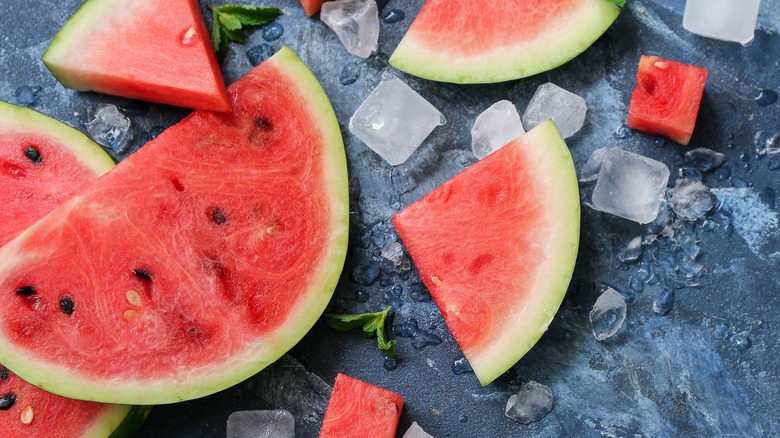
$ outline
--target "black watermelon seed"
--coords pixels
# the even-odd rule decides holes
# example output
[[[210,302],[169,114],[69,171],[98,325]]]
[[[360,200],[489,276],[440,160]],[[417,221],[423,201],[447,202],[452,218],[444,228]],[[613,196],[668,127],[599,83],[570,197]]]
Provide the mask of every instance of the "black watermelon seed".
[[[226,214],[221,210],[219,208],[215,208],[212,212],[211,214],[211,218],[214,223],[218,225],[222,225],[226,223],[228,219]]]
[[[0,410],[7,410],[11,408],[14,404],[16,400],[16,394],[12,392],[10,392],[0,396]]]
[[[34,288],[33,287],[28,285],[29,286],[23,286],[19,287],[15,290],[17,295],[28,296],[33,294],[36,292]]]
[[[9,372],[5,367],[1,366],[0,367],[0,380],[7,380],[10,376]]]
[[[141,269],[134,269],[133,272],[136,276],[144,280],[151,281],[151,274]]]
[[[255,123],[256,127],[264,131],[271,131],[273,127],[271,123],[268,119],[262,117],[258,117],[255,119]]]
[[[73,313],[75,306],[75,305],[72,299],[68,296],[63,296],[60,300],[60,305],[62,312],[69,315]]]
[[[24,151],[24,155],[34,163],[40,163],[41,159],[41,155],[39,150],[34,146],[30,145],[26,147]]]

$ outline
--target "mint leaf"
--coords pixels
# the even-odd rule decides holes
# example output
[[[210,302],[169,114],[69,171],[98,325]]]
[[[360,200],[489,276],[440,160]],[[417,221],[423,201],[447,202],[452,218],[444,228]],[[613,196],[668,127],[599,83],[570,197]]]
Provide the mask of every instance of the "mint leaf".
[[[605,0],[616,5],[621,8],[625,6],[626,0]]]
[[[388,340],[384,326],[387,316],[392,308],[389,305],[384,311],[371,313],[359,314],[325,314],[328,326],[337,331],[348,331],[362,326],[363,334],[366,339],[376,335],[378,347],[387,357],[392,358],[394,355],[396,340]]]
[[[228,41],[243,42],[244,39],[242,31],[244,26],[259,26],[269,23],[279,16],[282,12],[277,8],[229,4],[217,7],[207,6],[213,12],[213,19],[212,42],[218,58],[221,59],[228,48]]]

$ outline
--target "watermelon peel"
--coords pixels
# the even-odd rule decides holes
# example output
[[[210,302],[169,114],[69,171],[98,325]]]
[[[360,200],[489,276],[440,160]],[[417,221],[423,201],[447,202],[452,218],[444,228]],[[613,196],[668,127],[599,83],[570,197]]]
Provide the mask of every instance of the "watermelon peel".
[[[552,121],[548,120],[449,180],[394,216],[393,223],[448,326],[481,383],[485,386],[510,368],[531,349],[547,329],[560,306],[572,277],[579,245],[580,213],[579,187],[572,157],[566,144]]]

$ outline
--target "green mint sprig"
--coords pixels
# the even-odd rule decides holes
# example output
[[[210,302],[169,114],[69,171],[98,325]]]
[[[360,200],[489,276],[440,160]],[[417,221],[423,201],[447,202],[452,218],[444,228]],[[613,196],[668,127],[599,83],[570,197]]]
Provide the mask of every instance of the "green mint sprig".
[[[243,36],[242,32],[243,26],[261,26],[270,23],[281,14],[281,10],[274,7],[265,7],[244,5],[228,4],[219,7],[207,6],[213,13],[213,19],[212,42],[218,58],[222,58],[227,49],[229,41],[239,42],[243,42]]]
[[[368,339],[376,335],[379,350],[389,358],[393,358],[396,344],[396,340],[388,340],[385,329],[385,321],[392,307],[388,306],[385,310],[381,312],[358,314],[325,314],[328,326],[337,331],[348,331],[362,326],[363,333],[364,337]]]
[[[626,0],[605,0],[616,5],[621,8],[625,6]]]

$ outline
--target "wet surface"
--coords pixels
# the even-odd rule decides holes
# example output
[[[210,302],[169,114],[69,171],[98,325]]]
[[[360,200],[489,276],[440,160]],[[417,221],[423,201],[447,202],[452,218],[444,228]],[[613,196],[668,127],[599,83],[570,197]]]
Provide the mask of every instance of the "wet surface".
[[[284,12],[274,29],[247,33],[245,44],[231,44],[222,65],[227,83],[234,81],[273,50],[289,45],[313,71],[333,103],[345,140],[350,175],[351,237],[347,263],[329,310],[337,313],[379,311],[389,304],[395,307],[391,335],[398,342],[396,362],[388,364],[372,342],[358,333],[335,333],[320,322],[291,353],[306,369],[331,384],[339,371],[401,393],[406,401],[398,436],[414,421],[435,437],[486,436],[778,436],[777,402],[780,398],[779,331],[780,289],[777,188],[780,155],[767,154],[780,138],[780,74],[780,5],[764,0],[754,41],[748,47],[698,37],[682,29],[683,0],[630,0],[615,24],[587,51],[559,69],[517,81],[491,85],[456,86],[417,79],[389,68],[386,60],[420,9],[422,0],[380,0],[380,52],[365,61],[350,55],[318,18],[306,18],[296,0],[275,0]],[[588,112],[583,129],[567,141],[579,170],[598,147],[617,146],[666,163],[671,172],[669,190],[679,176],[694,177],[713,189],[715,207],[701,219],[685,222],[665,204],[657,221],[644,226],[583,207],[581,247],[574,278],[559,313],[537,346],[506,374],[484,388],[469,369],[406,254],[391,261],[382,257],[382,249],[398,239],[390,222],[392,215],[477,160],[471,153],[470,130],[476,116],[496,101],[508,99],[522,112],[538,85],[550,81],[586,98]],[[103,103],[116,105],[132,121],[132,140],[124,149],[110,152],[119,160],[190,112],[183,109],[63,89],[39,60],[51,38],[78,6],[78,1],[7,0],[0,22],[0,99],[34,108],[87,132],[90,110]],[[696,128],[689,148],[626,128],[627,107],[641,53],[708,67],[709,77]],[[346,130],[349,117],[378,82],[389,69],[437,107],[447,119],[404,164],[392,168]],[[138,437],[224,437],[227,418],[232,411],[277,408],[296,397],[271,399],[265,389],[280,373],[262,372],[250,380],[207,398],[155,408]],[[506,402],[525,382],[534,380],[549,387],[554,395],[554,409],[539,422],[524,425],[503,416]],[[613,337],[598,343],[587,318],[593,304],[608,286],[624,295],[629,307],[624,325]],[[723,165],[703,170],[686,161],[685,152],[701,146],[725,154]],[[638,257],[623,257],[628,244],[641,236],[643,249]],[[301,436],[315,436],[317,418],[308,418]],[[582,184],[582,201],[588,204],[593,184]],[[324,389],[320,384],[310,391],[322,397]],[[312,377],[302,373],[301,386]]]

